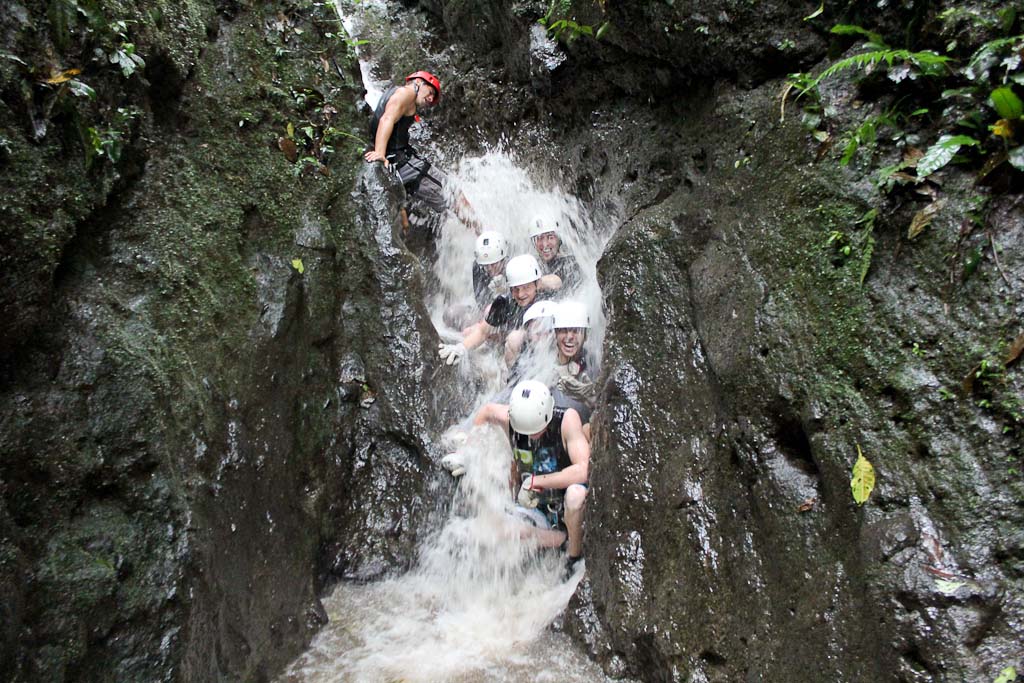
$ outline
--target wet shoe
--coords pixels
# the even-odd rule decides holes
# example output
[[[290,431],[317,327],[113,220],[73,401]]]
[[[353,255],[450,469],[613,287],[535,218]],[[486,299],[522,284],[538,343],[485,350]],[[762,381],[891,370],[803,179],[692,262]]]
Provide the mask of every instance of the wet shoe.
[[[583,556],[577,556],[575,557],[567,557],[563,569],[563,581],[568,581],[575,573],[577,565],[583,560]]]

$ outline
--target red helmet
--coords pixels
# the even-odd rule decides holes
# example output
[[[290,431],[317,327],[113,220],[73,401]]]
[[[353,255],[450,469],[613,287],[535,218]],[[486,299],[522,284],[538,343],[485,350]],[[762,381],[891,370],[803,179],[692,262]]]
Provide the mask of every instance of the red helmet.
[[[438,102],[441,97],[441,85],[439,79],[429,72],[421,70],[408,75],[405,79],[405,83],[415,78],[419,78],[425,81],[435,89]]]

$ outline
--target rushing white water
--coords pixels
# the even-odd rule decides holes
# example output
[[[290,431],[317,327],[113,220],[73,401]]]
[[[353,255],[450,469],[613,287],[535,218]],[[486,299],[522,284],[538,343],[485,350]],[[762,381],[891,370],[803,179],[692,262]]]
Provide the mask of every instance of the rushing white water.
[[[508,449],[493,429],[474,434],[470,447],[476,463],[460,481],[449,522],[424,546],[419,567],[402,577],[370,585],[340,585],[325,602],[330,622],[316,638],[310,650],[292,665],[282,681],[436,682],[441,681],[533,681],[546,679],[538,673],[551,672],[548,680],[571,681],[604,680],[597,668],[574,652],[566,636],[545,630],[568,602],[581,575],[582,567],[568,582],[561,580],[561,557],[555,552],[539,552],[519,536],[522,525],[506,513]]]
[[[580,563],[567,581],[563,575],[564,552],[537,548],[522,519],[514,513],[509,483],[511,452],[507,437],[494,427],[468,428],[474,411],[505,387],[508,373],[500,344],[486,344],[435,379],[479,388],[471,409],[459,425],[438,425],[449,445],[465,455],[468,466],[455,491],[448,520],[421,545],[417,566],[405,575],[369,585],[340,584],[324,602],[330,620],[305,654],[295,661],[279,680],[283,683],[367,682],[587,682],[607,680],[597,666],[584,657],[567,637],[552,628],[581,580],[586,564]],[[466,160],[450,172],[451,192],[462,191],[484,229],[501,231],[513,246],[508,256],[536,252],[527,234],[537,216],[557,225],[564,250],[577,256],[586,282],[572,297],[587,304],[593,322],[586,344],[594,352],[600,351],[605,326],[594,272],[606,233],[594,229],[579,203],[556,188],[539,186],[507,153],[497,152]],[[450,214],[441,228],[433,270],[437,283],[426,304],[442,339],[459,340],[459,331],[443,324],[444,310],[455,303],[474,305],[471,274],[475,233]],[[374,105],[385,85],[374,79],[372,64],[361,63],[370,103]],[[529,375],[544,376],[553,368],[554,350],[535,354]],[[338,7],[350,36],[358,36],[360,18],[342,12]],[[362,9],[386,10],[382,0],[363,0]]]
[[[607,226],[594,226],[579,201],[556,188],[541,188],[508,153],[496,151],[480,157],[464,159],[453,174],[452,188],[460,188],[470,203],[483,228],[500,232],[511,242],[510,257],[521,254],[538,255],[529,238],[530,225],[537,218],[545,219],[545,224],[557,223],[559,236],[563,243],[561,251],[575,256],[584,274],[584,283],[571,298],[587,304],[592,326],[586,345],[599,354],[603,340],[605,321],[595,274],[597,261],[602,253],[608,232]],[[442,288],[428,304],[433,314],[443,310],[441,298],[447,298],[448,302],[472,302],[471,270],[473,259],[474,235],[454,217],[450,216],[443,227],[435,271]],[[433,320],[443,335],[446,331],[439,316]]]
[[[372,61],[366,58],[366,53],[368,49],[361,44],[364,26],[367,20],[375,14],[384,14],[387,10],[386,4],[381,0],[355,0],[361,11],[357,12],[346,6],[342,0],[335,0],[335,5],[344,28],[348,36],[347,41],[352,47],[359,58],[359,64],[361,75],[366,93],[364,98],[371,108],[375,108],[381,96],[389,84],[388,79],[378,77]]]

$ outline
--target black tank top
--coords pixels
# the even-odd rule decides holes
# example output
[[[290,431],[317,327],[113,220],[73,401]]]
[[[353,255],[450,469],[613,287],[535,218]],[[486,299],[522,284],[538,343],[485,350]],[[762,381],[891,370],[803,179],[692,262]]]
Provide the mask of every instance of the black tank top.
[[[520,476],[525,473],[547,474],[568,468],[572,463],[562,441],[561,424],[565,411],[556,408],[545,432],[537,441],[532,441],[528,435],[520,434],[509,428],[509,432],[514,457]]]
[[[415,152],[410,144],[409,130],[416,116],[402,116],[395,124],[387,145],[386,155],[390,156],[398,151],[409,157]],[[370,138],[372,144],[375,140],[380,120],[390,99],[397,90],[398,86],[392,86],[382,96],[375,110],[370,123]]]

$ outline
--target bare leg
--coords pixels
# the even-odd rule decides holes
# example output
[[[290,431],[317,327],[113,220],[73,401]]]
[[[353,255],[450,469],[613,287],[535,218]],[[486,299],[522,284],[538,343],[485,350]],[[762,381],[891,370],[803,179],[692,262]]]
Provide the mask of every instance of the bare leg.
[[[547,548],[557,548],[565,541],[566,537],[565,532],[549,529],[539,529],[526,526],[521,533],[521,538],[531,538],[536,542],[538,547]]]
[[[567,551],[569,557],[578,557],[582,555],[583,545],[582,546],[583,536],[582,522],[588,489],[580,484],[575,484],[566,489],[565,500],[565,523],[568,534],[568,542]]]

